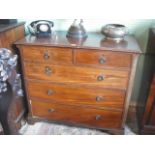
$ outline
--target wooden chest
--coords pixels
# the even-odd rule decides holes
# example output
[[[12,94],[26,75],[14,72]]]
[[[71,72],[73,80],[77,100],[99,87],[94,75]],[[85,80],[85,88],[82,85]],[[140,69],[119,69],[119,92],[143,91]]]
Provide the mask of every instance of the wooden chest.
[[[78,125],[106,130],[115,133],[121,133],[123,132],[132,90],[136,68],[138,57],[141,51],[136,41],[133,37],[126,37],[124,41],[117,44],[114,42],[104,40],[103,36],[99,34],[90,33],[88,38],[84,41],[77,42],[73,40],[67,40],[64,32],[57,32],[56,35],[50,38],[37,38],[34,36],[29,36],[15,43],[20,50],[25,85],[29,108],[29,120],[45,120],[70,124],[73,125]]]
[[[26,23],[22,22],[18,22],[20,23],[6,24],[0,24],[0,46],[1,48],[5,48],[9,49],[14,52],[17,50],[13,47],[13,43],[18,40],[24,37],[25,35],[25,31],[24,24]]]

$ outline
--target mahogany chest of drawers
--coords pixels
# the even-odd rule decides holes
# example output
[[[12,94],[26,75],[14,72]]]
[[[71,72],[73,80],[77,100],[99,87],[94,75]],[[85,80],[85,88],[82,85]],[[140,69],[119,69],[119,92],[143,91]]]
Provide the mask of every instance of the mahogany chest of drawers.
[[[56,35],[49,38],[37,38],[34,36],[28,36],[16,43],[17,47],[19,48],[23,71],[25,87],[29,109],[28,120],[35,120],[33,121],[43,120],[64,123],[74,125],[79,125],[85,127],[90,127],[105,130],[107,130],[112,133],[123,134],[125,121],[127,116],[128,108],[130,101],[138,58],[141,51],[135,39],[132,36],[126,37],[124,41],[120,43],[104,40],[104,38],[101,34],[90,33],[88,38],[83,41],[67,40],[65,32],[57,32]]]

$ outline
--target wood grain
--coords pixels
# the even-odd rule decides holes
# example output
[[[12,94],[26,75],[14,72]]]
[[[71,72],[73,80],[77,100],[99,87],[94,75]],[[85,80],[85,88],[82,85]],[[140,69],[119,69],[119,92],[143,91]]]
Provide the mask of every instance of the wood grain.
[[[48,82],[43,82],[27,81],[27,85],[29,93],[30,99],[35,98],[45,99],[49,101],[54,101],[60,103],[75,105],[90,105],[96,108],[105,107],[116,108],[122,110],[124,104],[125,96],[125,91],[119,91],[106,89],[90,87],[82,87],[75,85],[56,84],[46,83]]]
[[[32,109],[33,117],[40,117],[45,118],[50,120],[67,122],[70,123],[74,123],[78,124],[85,125],[93,126],[103,128],[117,128],[117,129],[121,128],[121,126],[122,112],[115,111],[101,110],[94,109],[88,108],[82,108],[79,106],[72,106],[53,104],[52,102],[50,103],[43,103],[39,101],[32,101]]]
[[[31,47],[27,46],[24,46],[22,49],[23,55],[23,59],[26,61],[33,62],[37,62],[41,63],[39,62],[45,63],[58,64],[60,63],[61,64],[63,63],[72,64],[72,49],[68,48],[51,48],[45,47],[29,46]]]
[[[117,43],[114,41],[107,41],[104,36],[100,33],[96,33],[92,32],[93,33],[88,33],[88,38],[82,41],[78,41],[73,39],[68,39],[66,36],[67,31],[56,31],[56,35],[46,38],[42,37],[39,37],[39,38],[33,35],[29,35],[15,43],[18,45],[24,45],[32,46],[32,45],[36,46],[55,47],[67,47],[77,49],[90,49],[105,50],[118,52],[129,53],[133,54],[136,53],[142,53],[142,52],[138,43],[134,37],[132,36],[127,36],[125,37],[123,42]]]
[[[13,43],[18,40],[24,37],[25,33],[24,25],[19,25],[21,26],[18,26],[14,28],[11,29],[11,27],[7,32],[6,30],[3,34],[2,32],[1,39],[1,41],[3,48],[7,48],[13,51],[15,51],[15,49],[13,47]]]
[[[114,130],[118,129],[116,133],[122,133],[126,119],[128,108],[130,102],[132,90],[134,83],[134,78],[138,59],[138,55],[142,52],[133,36],[126,36],[123,42],[117,43],[113,41],[109,41],[99,34],[94,33],[90,33],[87,39],[79,41],[75,41],[74,39],[68,39],[65,32],[56,32],[56,34],[48,38],[38,38],[34,36],[28,36],[16,43],[20,49],[25,83],[29,105],[29,118],[36,120],[50,120],[58,122],[69,123],[77,125],[88,126],[101,129]],[[44,58],[44,54],[49,55]]]
[[[126,90],[127,86],[128,78],[129,74],[128,71],[109,70],[101,69],[88,68],[84,67],[69,66],[49,65],[41,64],[43,65],[38,64],[28,63],[24,63],[25,72],[26,76],[25,78],[39,80],[44,80],[48,81],[65,83],[76,84],[86,84],[91,86],[95,86],[109,88],[113,88]],[[48,68],[51,72],[50,76],[45,73]],[[100,81],[98,79],[99,77],[103,77],[104,79]]]
[[[154,73],[154,77],[152,81],[150,89],[149,94],[146,105],[144,114],[143,119],[143,125],[148,125],[154,127],[155,125],[155,75]]]
[[[122,68],[127,68],[127,69],[131,67],[132,57],[132,55],[130,54],[124,54],[120,52],[104,51],[84,49],[86,50],[79,49],[81,50],[75,50],[75,63],[78,64],[86,65],[94,67],[93,66],[104,68],[105,67],[117,68],[115,67]]]

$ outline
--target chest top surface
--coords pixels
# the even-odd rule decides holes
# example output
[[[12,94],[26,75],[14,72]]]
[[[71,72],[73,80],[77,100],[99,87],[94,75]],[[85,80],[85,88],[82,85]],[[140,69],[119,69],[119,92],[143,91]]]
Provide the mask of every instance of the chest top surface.
[[[105,38],[102,34],[94,33],[88,33],[88,38],[82,40],[78,40],[67,38],[66,37],[66,32],[64,31],[56,31],[58,32],[54,32],[54,33],[51,37],[47,38],[38,38],[35,36],[29,35],[24,38],[20,40],[15,43],[17,45],[23,45],[40,46],[44,46],[63,47],[75,48],[90,49],[107,50],[116,51],[120,51],[130,53],[135,53],[139,54],[142,53],[142,52],[137,41],[136,40],[133,36],[126,36],[123,42],[117,43],[116,42],[105,39]]]

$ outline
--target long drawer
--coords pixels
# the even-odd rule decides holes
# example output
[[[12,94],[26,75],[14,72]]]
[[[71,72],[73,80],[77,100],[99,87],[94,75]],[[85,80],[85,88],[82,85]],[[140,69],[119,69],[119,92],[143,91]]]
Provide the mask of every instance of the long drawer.
[[[73,84],[71,83],[78,84],[87,84],[87,85],[103,87],[113,88],[126,90],[128,81],[129,72],[127,71],[114,70],[98,69],[84,67],[70,66],[55,65],[51,65],[41,64],[43,65],[32,63],[24,63],[25,73],[26,76],[25,77],[29,79],[42,80],[50,81],[55,82],[68,83]]]
[[[125,95],[125,91],[122,91],[98,88],[88,87],[83,87],[72,85],[59,84],[55,84],[43,82],[35,82],[27,81],[26,83],[27,85],[30,98],[37,98],[44,99],[57,102],[60,103],[75,105],[84,105],[93,106],[97,108],[104,107],[116,108],[122,110],[124,103]]]
[[[39,101],[32,101],[31,106],[32,113],[33,117],[38,117],[50,120],[64,122],[68,123],[75,124],[90,126],[98,128],[114,128],[118,129],[121,128],[122,112],[106,110],[101,110],[89,108],[83,108],[79,106],[75,106],[61,105],[50,103],[43,103]]]
[[[100,68],[105,67],[122,68],[130,68],[131,66],[132,59],[132,55],[130,54],[125,54],[121,52],[117,52],[103,51],[93,50],[77,49],[79,50],[74,50],[75,52],[75,63],[78,64],[91,66],[102,67]]]
[[[24,61],[35,62],[50,63],[55,64],[59,64],[63,63],[72,64],[72,49],[68,48],[62,48],[46,47],[29,46],[25,46],[22,48],[22,52]]]

